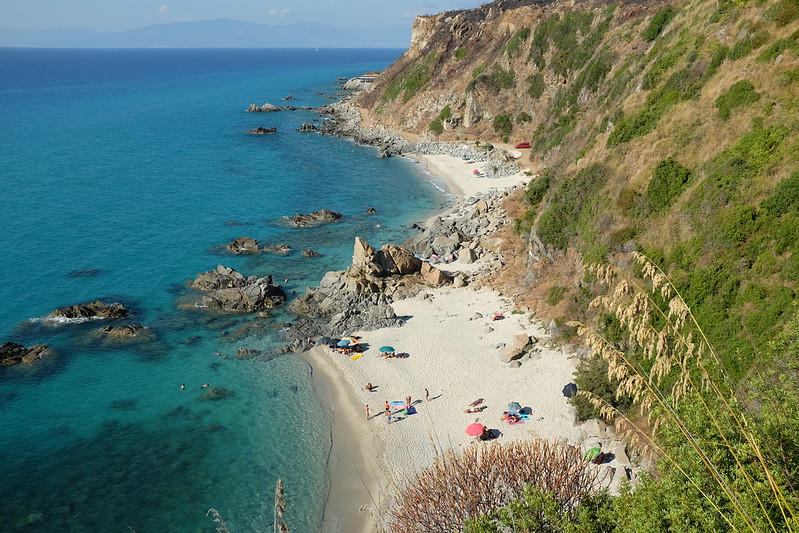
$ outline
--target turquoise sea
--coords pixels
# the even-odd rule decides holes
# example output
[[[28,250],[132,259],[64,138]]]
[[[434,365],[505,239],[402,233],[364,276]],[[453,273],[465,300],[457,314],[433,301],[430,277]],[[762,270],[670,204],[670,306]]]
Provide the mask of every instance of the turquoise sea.
[[[0,171],[3,219],[0,228],[0,341],[51,345],[59,356],[32,366],[0,368],[0,448],[3,452],[0,512],[5,529],[23,532],[211,532],[216,526],[205,513],[215,507],[233,533],[271,530],[275,481],[282,477],[286,488],[287,520],[293,532],[314,532],[321,521],[328,485],[326,464],[330,443],[330,419],[314,395],[308,367],[293,356],[268,355],[280,342],[280,327],[292,317],[277,312],[272,318],[213,315],[177,307],[189,279],[222,263],[250,276],[271,274],[292,294],[317,283],[325,271],[348,266],[356,234],[372,242],[404,240],[410,226],[439,208],[443,197],[418,166],[400,158],[378,159],[375,151],[343,139],[293,131],[318,117],[313,111],[246,113],[249,103],[320,107],[337,88],[334,80],[389,66],[402,50],[82,50],[0,49]],[[57,307],[98,300],[124,303],[132,312],[126,323],[141,323],[153,329],[156,339],[138,345],[108,345],[92,334],[103,322],[47,325],[38,320]],[[263,245],[285,243],[295,249],[291,255],[232,256],[219,252],[219,246],[247,234]],[[325,208],[344,213],[342,222],[317,228],[291,229],[280,224],[280,217]],[[201,384],[231,390],[231,398],[204,401]],[[237,348],[260,348],[268,354],[245,361],[232,357]],[[278,134],[258,136],[243,134],[256,126],[277,127]],[[322,253],[317,259],[300,257],[303,247]],[[362,214],[371,205],[379,214]]]

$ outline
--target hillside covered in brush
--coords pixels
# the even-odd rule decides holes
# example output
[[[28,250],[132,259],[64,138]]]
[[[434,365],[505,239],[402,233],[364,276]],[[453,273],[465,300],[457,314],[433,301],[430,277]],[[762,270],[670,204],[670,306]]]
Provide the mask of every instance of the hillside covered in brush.
[[[671,275],[740,376],[751,366],[753,352],[769,340],[792,307],[799,278],[799,136],[799,8],[796,1],[710,0],[687,2],[537,2],[517,0],[493,2],[473,11],[457,11],[416,19],[411,47],[358,102],[389,127],[440,140],[530,142],[532,149],[522,162],[540,176],[530,187],[527,211],[520,221],[519,231],[539,237],[555,260],[573,261],[572,251],[585,263],[605,262],[613,253],[637,247],[654,259]]]
[[[799,278],[799,0],[730,0],[586,2],[499,0],[475,9],[417,18],[410,49],[353,101],[381,124],[422,138],[497,146],[529,141],[531,148],[519,161],[536,176],[517,205],[517,260],[501,276],[515,280],[512,295],[561,324],[576,319],[590,323],[616,355],[582,361],[577,382],[590,398],[576,401],[580,416],[639,422],[639,434],[679,453],[616,512],[644,524],[624,531],[796,530],[799,442],[796,438],[799,376],[797,293]],[[604,310],[588,304],[613,289],[599,282],[601,270],[588,265],[611,267],[637,281],[614,294],[620,300]],[[650,292],[638,310],[620,304],[631,286]],[[697,391],[715,383],[712,400]],[[702,482],[718,488],[704,493]],[[578,329],[562,328],[567,338]],[[727,427],[740,429],[733,437]]]

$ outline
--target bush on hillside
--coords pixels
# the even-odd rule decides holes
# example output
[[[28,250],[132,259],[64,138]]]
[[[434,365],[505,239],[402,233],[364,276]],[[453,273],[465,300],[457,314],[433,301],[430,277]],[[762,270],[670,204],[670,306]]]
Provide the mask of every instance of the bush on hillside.
[[[792,176],[779,182],[770,196],[761,203],[760,209],[765,214],[774,217],[779,217],[791,210],[799,207],[799,172],[795,172]]]
[[[504,137],[509,136],[513,129],[513,123],[511,115],[507,114],[501,114],[494,117],[492,124],[494,131],[499,135]]]
[[[654,15],[647,27],[642,34],[642,38],[646,41],[654,41],[662,32],[668,24],[674,17],[676,14],[675,10],[670,6],[668,6]]]
[[[443,133],[444,129],[442,121],[439,119],[435,119],[429,123],[429,130],[439,135]]]
[[[460,60],[466,57],[468,52],[466,49],[462,48],[458,48],[454,51],[454,55],[455,59]]]
[[[788,25],[799,17],[799,1],[795,0],[778,0],[767,10],[766,15],[767,17],[773,20],[778,27],[782,27]]]
[[[649,202],[650,207],[652,211],[657,212],[671,206],[674,201],[683,191],[691,177],[691,171],[681,165],[675,159],[669,158],[659,162],[655,167],[653,171],[653,176],[649,184],[645,195]]]
[[[759,100],[761,95],[755,91],[752,83],[747,80],[741,80],[734,84],[717,98],[715,102],[715,106],[718,110],[718,114],[721,119],[725,121],[730,118],[732,110],[739,107],[745,107]]]

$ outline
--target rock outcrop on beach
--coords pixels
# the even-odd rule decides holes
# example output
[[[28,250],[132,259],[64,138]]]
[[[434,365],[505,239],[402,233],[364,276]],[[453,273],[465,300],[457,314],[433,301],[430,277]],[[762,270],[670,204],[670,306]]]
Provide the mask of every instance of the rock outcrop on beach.
[[[47,345],[39,344],[28,347],[12,342],[5,342],[0,347],[0,366],[8,366],[22,363],[26,364],[30,364],[39,360],[55,355],[55,351]]]
[[[219,265],[216,269],[199,274],[191,284],[193,288],[207,293],[201,298],[201,305],[208,309],[225,312],[250,313],[274,308],[285,302],[286,296],[281,287],[272,283],[272,275],[263,277],[252,276],[246,277],[231,268]]]
[[[260,250],[258,241],[248,236],[243,236],[236,239],[232,242],[226,245],[226,247],[231,253],[239,255],[240,254],[258,254]]]
[[[323,335],[341,335],[353,330],[369,330],[402,325],[402,319],[397,317],[391,305],[395,298],[404,298],[415,294],[425,286],[430,284],[441,285],[449,282],[449,278],[444,272],[414,256],[412,252],[400,246],[386,244],[378,251],[361,238],[355,237],[352,265],[346,270],[328,272],[317,287],[308,288],[305,293],[290,304],[289,311],[305,319],[294,323],[285,334],[293,343],[288,349],[292,351],[308,349],[313,345],[314,338]]]
[[[272,134],[277,133],[277,128],[275,126],[267,128],[259,126],[245,133],[250,134],[257,134],[255,135]]]
[[[290,225],[297,227],[309,227],[321,224],[334,222],[342,218],[342,214],[326,209],[325,209],[308,214],[302,214],[298,213],[294,216],[286,217],[286,219]]]
[[[53,322],[63,320],[86,319],[116,319],[125,317],[127,314],[127,309],[120,303],[106,304],[98,300],[94,302],[74,305],[60,308],[53,311],[45,317],[45,321],[49,321]]]

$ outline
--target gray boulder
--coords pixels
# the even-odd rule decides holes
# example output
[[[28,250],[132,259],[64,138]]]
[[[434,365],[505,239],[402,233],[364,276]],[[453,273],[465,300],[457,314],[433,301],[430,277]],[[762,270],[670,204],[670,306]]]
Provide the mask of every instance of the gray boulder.
[[[130,340],[134,339],[139,340],[148,340],[154,337],[152,330],[145,326],[140,324],[129,324],[131,325],[107,326],[96,331],[100,334],[110,339],[121,340]]]
[[[120,303],[106,304],[98,300],[98,301],[59,308],[53,311],[45,317],[45,321],[53,322],[65,319],[95,319],[99,318],[112,319],[122,318],[127,315],[127,309]]]
[[[273,253],[279,255],[287,255],[291,252],[292,248],[288,245],[284,244],[279,244],[275,245],[264,246],[262,249],[263,252],[268,253]]]
[[[329,223],[334,222],[342,218],[342,214],[325,209],[308,214],[298,214],[286,218],[289,224],[296,227],[309,227],[324,223]]]
[[[272,282],[272,276],[261,277],[251,276],[246,278],[231,268],[219,265],[217,269],[199,274],[191,284],[193,288],[206,292],[201,301],[202,305],[211,310],[240,313],[250,313],[274,308],[285,302],[286,296],[282,288]]]
[[[258,254],[260,251],[258,241],[248,236],[244,236],[236,239],[232,242],[226,245],[226,247],[232,254]]]

